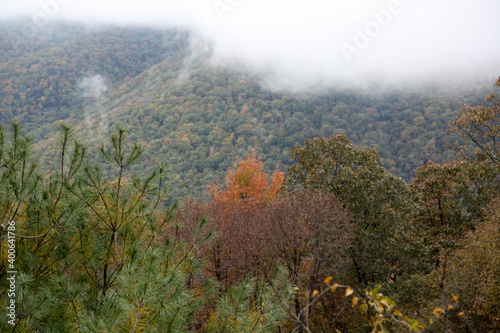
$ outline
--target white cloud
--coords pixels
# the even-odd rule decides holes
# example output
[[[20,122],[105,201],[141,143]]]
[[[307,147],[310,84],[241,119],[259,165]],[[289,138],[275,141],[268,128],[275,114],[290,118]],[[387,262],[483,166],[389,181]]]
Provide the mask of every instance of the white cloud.
[[[251,69],[269,74],[272,81],[278,84],[286,83],[291,86],[339,81],[362,82],[368,77],[383,78],[393,81],[444,76],[452,78],[469,74],[476,76],[493,74],[500,75],[500,45],[497,41],[500,36],[500,2],[496,0],[433,0],[352,0],[348,1],[326,0],[186,0],[155,1],[40,0],[36,1],[16,0],[0,0],[0,18],[7,18],[22,13],[31,17],[42,17],[44,12],[51,19],[64,19],[88,22],[102,22],[187,27],[208,40],[214,41],[214,62],[242,63]],[[350,53],[342,50],[341,45],[351,45]]]

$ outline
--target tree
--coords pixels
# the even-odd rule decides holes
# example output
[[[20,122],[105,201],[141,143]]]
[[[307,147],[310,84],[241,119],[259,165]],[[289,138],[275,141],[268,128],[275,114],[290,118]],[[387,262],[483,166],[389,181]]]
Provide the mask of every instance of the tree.
[[[336,135],[328,138],[316,138],[308,139],[303,146],[294,147],[289,154],[297,163],[289,168],[285,183],[288,189],[298,187],[331,192],[348,208],[354,222],[356,236],[349,250],[357,282],[363,286],[379,281],[387,281],[390,275],[397,276],[410,267],[403,262],[408,258],[404,256],[415,249],[404,244],[406,222],[411,206],[408,192],[402,179],[397,178],[384,168],[380,159],[374,149],[357,149],[344,135]]]
[[[128,166],[140,156],[141,148],[135,144],[129,149],[125,143],[125,132],[120,129],[110,138],[111,147],[102,147],[100,151],[103,157],[116,168],[115,180],[107,180],[102,176],[101,168],[86,159],[85,149],[78,141],[71,142],[71,129],[65,125],[61,127],[59,169],[41,181],[30,180],[22,164],[29,165],[29,146],[29,142],[20,138],[14,125],[14,131],[3,157],[5,162],[15,158],[23,163],[6,164],[4,176],[11,180],[11,189],[25,188],[15,192],[19,201],[3,207],[14,207],[9,217],[14,218],[16,227],[16,265],[19,272],[16,283],[17,316],[13,325],[7,323],[5,312],[1,315],[0,326],[4,332],[34,331],[117,332],[160,331],[183,332],[193,331],[196,323],[195,314],[211,293],[211,284],[201,283],[195,288],[189,288],[189,279],[200,268],[195,247],[184,247],[173,237],[166,235],[167,227],[171,222],[172,210],[162,211],[158,208],[165,194],[163,172],[161,166],[143,181],[137,178],[125,178]],[[6,286],[2,280],[2,308],[6,310]],[[198,232],[197,244],[208,239],[207,233]],[[9,198],[8,189],[2,188],[0,198]],[[2,245],[6,236],[2,225]],[[31,175],[36,175],[34,166]],[[2,275],[6,273],[3,264]]]
[[[218,236],[216,241],[201,250],[200,256],[208,259],[207,273],[215,278],[221,285],[221,294],[229,293],[249,276],[272,283],[276,264],[284,266],[291,282],[305,292],[294,295],[295,316],[302,318],[305,314],[299,313],[303,303],[327,274],[334,274],[339,277],[344,276],[347,249],[353,237],[350,215],[332,193],[315,192],[307,190],[299,190],[288,193],[277,193],[276,180],[270,184],[266,184],[267,175],[260,171],[262,163],[252,154],[227,171],[225,190],[221,190],[217,188],[211,201],[204,203],[200,201],[194,202],[186,201],[177,216],[180,224],[187,226],[183,232],[185,239],[191,239],[196,221],[205,214],[211,221]],[[307,323],[313,327],[335,327],[335,308],[337,304],[334,298],[326,298],[317,306],[309,309]],[[295,320],[292,315],[289,321],[301,331],[300,320]],[[323,323],[322,314],[328,319]],[[280,174],[275,179],[281,179]]]
[[[264,256],[268,261],[277,262],[285,267],[289,278],[296,287],[298,291],[294,293],[293,304],[290,308],[290,319],[298,332],[302,332],[306,327],[315,330],[321,330],[325,332],[333,332],[343,318],[338,316],[339,310],[343,305],[334,297],[325,297],[314,306],[309,307],[303,312],[304,305],[309,303],[314,296],[313,291],[320,288],[323,280],[328,276],[333,275],[339,280],[347,280],[345,272],[348,260],[347,255],[347,250],[354,237],[350,214],[331,193],[315,192],[308,190],[294,190],[296,191],[281,194],[272,202],[263,207],[258,217],[261,231],[265,236],[265,251]]]
[[[268,175],[262,169],[264,163],[256,155],[254,150],[241,160],[234,164],[232,169],[228,169],[224,180],[225,188],[221,190],[218,182],[209,186],[209,191],[214,200],[220,200],[235,201],[247,199],[260,200],[271,200],[275,198],[284,180],[284,173],[275,171],[271,177],[271,183],[268,182]]]
[[[439,267],[439,256],[444,252],[448,254],[456,247],[466,231],[471,230],[477,221],[467,208],[471,204],[469,192],[474,184],[470,181],[466,163],[462,161],[452,161],[441,164],[430,162],[420,167],[415,171],[416,177],[409,187],[412,192],[417,209],[412,220],[418,238],[423,237],[423,245],[429,250],[429,256],[426,261],[428,265]]]
[[[449,131],[458,134],[465,140],[472,144],[475,149],[475,153],[472,157],[468,152],[467,146],[457,147],[461,153],[461,156],[470,161],[475,158],[479,162],[486,162],[500,165],[500,102],[497,98],[496,94],[493,93],[485,99],[486,105],[478,106],[471,106],[463,105],[456,121],[451,122],[452,126]],[[500,77],[493,86],[500,87]]]
[[[441,295],[437,295],[434,304],[439,303],[439,298],[446,294],[454,293],[459,296],[463,316],[454,316],[446,317],[447,323],[454,330],[496,331],[499,327],[497,317],[499,291],[493,277],[497,275],[498,239],[497,241],[498,210],[500,163],[499,141],[500,137],[500,103],[494,93],[485,99],[485,104],[476,107],[463,105],[456,121],[451,122],[450,132],[460,135],[464,141],[463,145],[454,144],[458,154],[456,160],[443,164],[429,164],[417,169],[417,177],[412,185],[416,198],[425,199],[419,203],[422,221],[417,218],[419,228],[435,242],[433,258],[444,262],[435,273],[430,276],[431,282],[441,290]],[[500,78],[494,85],[500,87]]]
[[[464,141],[463,145],[454,144],[458,154],[457,158],[449,162],[438,164],[431,161],[415,170],[416,177],[410,186],[415,201],[417,205],[417,212],[414,221],[416,230],[425,237],[425,242],[431,253],[431,259],[437,264],[439,255],[443,253],[449,254],[451,250],[455,249],[466,232],[474,229],[477,224],[484,219],[484,210],[497,195],[500,188],[498,175],[500,174],[500,123],[500,102],[496,101],[495,93],[485,99],[486,105],[474,107],[463,105],[456,121],[451,122],[450,132],[460,135]],[[500,78],[495,85],[500,87]]]
[[[213,199],[207,203],[196,202],[192,203],[187,202],[184,211],[200,211],[198,214],[181,213],[180,219],[190,227],[189,236],[192,231],[197,219],[203,214],[211,218],[214,229],[218,235],[217,239],[209,248],[205,249],[206,256],[210,258],[208,269],[222,286],[225,292],[234,283],[243,279],[247,273],[256,276],[256,272],[262,269],[265,264],[262,256],[264,247],[263,242],[263,236],[258,218],[259,213],[266,203],[274,199],[283,182],[283,173],[275,171],[271,178],[271,183],[268,182],[268,175],[262,170],[263,162],[256,156],[255,152],[251,152],[246,157],[234,164],[232,168],[228,169],[224,182],[225,187],[221,189],[219,184],[215,183],[208,187]]]
[[[21,127],[19,123],[12,122],[10,126],[10,132],[6,133],[4,127],[0,126],[0,203],[0,217],[2,222],[14,220],[27,208],[28,198],[41,187],[42,176],[37,172],[36,165],[32,158],[32,151],[33,143],[31,138],[22,135]],[[0,230],[3,234],[4,229]]]
[[[456,293],[460,298],[460,304],[464,311],[465,318],[455,318],[454,323],[459,328],[472,327],[477,331],[483,332],[500,330],[500,288],[498,282],[500,267],[500,201],[498,198],[488,207],[486,220],[479,223],[475,231],[469,231],[466,236],[461,242],[461,247],[452,253],[450,260],[449,271],[446,277],[446,289],[448,293]]]
[[[290,292],[291,288],[283,273],[279,271],[271,284],[261,281],[257,283],[256,279],[247,278],[231,287],[226,294],[222,296],[214,310],[209,317],[203,332],[210,333],[230,333],[234,332],[249,333],[258,333],[275,332],[282,324],[286,316],[283,305],[290,297]]]
[[[449,131],[460,135],[464,142],[461,146],[454,144],[458,155],[454,160],[440,164],[429,162],[416,170],[416,177],[410,186],[417,209],[412,221],[416,235],[427,249],[428,267],[420,276],[416,276],[414,280],[425,280],[422,291],[426,296],[422,303],[410,299],[413,307],[429,307],[442,306],[443,300],[453,293],[459,296],[462,315],[458,316],[456,311],[451,311],[443,316],[441,329],[450,329],[454,331],[469,331],[478,328],[482,331],[496,330],[498,326],[495,322],[496,312],[489,309],[496,307],[498,291],[492,286],[491,275],[495,275],[495,259],[489,255],[496,253],[495,224],[498,207],[499,179],[500,171],[498,142],[500,131],[499,123],[500,105],[496,98],[496,94],[487,97],[484,105],[474,107],[463,105],[456,121],[451,122]],[[500,86],[500,79],[495,85]]]

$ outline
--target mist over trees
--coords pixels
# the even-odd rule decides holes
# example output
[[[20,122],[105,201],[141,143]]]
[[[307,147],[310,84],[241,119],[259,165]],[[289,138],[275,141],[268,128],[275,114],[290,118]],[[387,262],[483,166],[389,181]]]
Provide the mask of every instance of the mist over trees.
[[[205,56],[194,57],[184,31],[157,32],[112,27],[99,34],[72,25],[69,30],[55,29],[44,44],[34,39],[21,51],[2,42],[0,58],[0,288],[0,331],[7,332],[482,332],[500,331],[500,260],[500,102],[494,92],[483,101],[484,90],[448,91],[424,87],[412,91],[381,89],[375,93],[345,89],[303,95],[265,90],[252,74],[209,66]],[[9,317],[14,302],[14,318]]]
[[[213,181],[222,182],[226,171],[239,156],[243,156],[255,149],[264,162],[265,171],[271,172],[278,164],[282,173],[291,165],[290,149],[315,136],[328,137],[334,134],[343,134],[359,148],[375,147],[386,168],[407,181],[414,177],[413,170],[431,160],[440,163],[452,158],[454,153],[448,149],[448,143],[457,140],[453,133],[446,133],[447,124],[455,119],[462,104],[478,105],[490,87],[473,85],[467,89],[451,88],[437,83],[396,90],[380,84],[367,90],[348,88],[327,90],[319,89],[313,93],[294,94],[286,91],[271,91],[262,86],[263,78],[242,69],[232,70],[210,64],[211,51],[194,42],[186,31],[172,29],[161,31],[146,28],[104,27],[97,30],[74,24],[52,24],[37,38],[29,39],[18,45],[15,41],[23,26],[1,24],[0,44],[4,57],[0,64],[0,120],[6,124],[11,118],[21,122],[27,132],[35,136],[35,154],[40,166],[48,171],[57,148],[55,137],[57,122],[62,120],[74,125],[76,134],[90,145],[97,146],[118,126],[129,130],[131,139],[146,147],[144,161],[132,167],[133,173],[152,172],[158,163],[166,163],[172,202],[187,196],[208,198],[207,184]]]

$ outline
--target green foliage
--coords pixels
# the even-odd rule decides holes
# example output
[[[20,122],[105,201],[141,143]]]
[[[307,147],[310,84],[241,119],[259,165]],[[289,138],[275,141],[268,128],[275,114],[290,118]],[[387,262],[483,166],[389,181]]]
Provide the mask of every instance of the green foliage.
[[[376,287],[357,292],[347,285],[340,285],[336,283],[331,284],[333,278],[330,276],[325,279],[324,283],[328,286],[327,288],[321,287],[322,291],[314,290],[312,297],[307,305],[302,311],[307,311],[310,307],[319,302],[328,295],[333,293],[348,301],[348,305],[340,311],[346,312],[348,308],[352,308],[363,316],[369,327],[357,327],[357,331],[367,332],[369,328],[371,333],[387,333],[396,331],[401,332],[401,327],[406,331],[422,332],[427,328],[417,320],[404,315],[397,307],[396,303],[389,297],[381,293],[381,286]],[[313,331],[308,324],[301,321],[302,328],[305,332],[310,333]],[[333,332],[340,333],[343,331],[339,325]],[[434,311],[436,314],[438,309],[442,314],[444,311],[439,308]],[[342,295],[339,291],[343,291]]]
[[[172,202],[187,196],[208,198],[206,185],[213,181],[221,182],[226,171],[237,157],[256,149],[265,163],[264,168],[268,174],[279,164],[283,172],[292,162],[288,154],[291,148],[314,136],[328,137],[334,134],[343,134],[359,147],[374,147],[388,169],[408,181],[413,178],[413,170],[430,160],[441,163],[453,155],[447,148],[448,135],[444,131],[448,122],[454,119],[462,102],[475,103],[475,97],[469,98],[469,92],[424,87],[410,91],[377,90],[373,93],[360,90],[335,89],[307,94],[296,94],[269,91],[260,84],[261,79],[242,70],[228,70],[210,65],[210,54],[194,45],[190,55],[188,34],[180,30],[156,31],[148,29],[108,28],[97,31],[87,31],[85,27],[61,24],[50,25],[49,33],[31,39],[15,50],[16,32],[22,25],[0,26],[0,49],[6,53],[0,57],[0,110],[2,123],[13,117],[23,121],[30,134],[36,135],[36,157],[44,172],[52,169],[52,158],[56,152],[54,121],[62,119],[76,125],[76,133],[82,138],[86,136],[88,145],[100,143],[112,128],[118,125],[131,130],[131,139],[140,143],[146,148],[142,162],[131,167],[132,175],[152,172],[160,161],[166,163]],[[102,76],[107,89],[100,97],[84,96],[83,78]]]
[[[467,320],[454,317],[454,324],[459,327],[473,327],[480,331],[498,331],[500,327],[500,289],[497,278],[500,274],[500,203],[497,198],[490,206],[485,221],[478,224],[476,230],[467,234],[461,241],[460,248],[453,253],[450,259],[449,272],[446,277],[446,290],[449,293],[453,292],[460,296],[460,305],[463,310]]]
[[[190,242],[186,243],[179,237],[179,227],[173,223],[173,207],[166,210],[159,209],[166,193],[164,185],[164,169],[160,167],[142,179],[129,177],[129,167],[139,159],[142,150],[139,144],[126,145],[125,131],[119,128],[110,138],[109,144],[99,149],[105,165],[97,165],[87,157],[87,149],[72,137],[73,129],[61,124],[59,169],[45,176],[37,175],[35,165],[30,162],[30,140],[20,136],[18,124],[12,124],[10,136],[0,132],[3,181],[0,195],[7,219],[16,221],[16,268],[18,272],[16,284],[16,318],[13,326],[7,322],[6,309],[8,283],[4,278],[7,274],[7,228],[2,224],[1,235],[2,239],[0,272],[2,293],[0,326],[3,332],[45,331],[52,332],[193,332],[202,327],[208,332],[234,331],[271,332],[284,321],[285,313],[281,304],[289,297],[287,281],[281,273],[266,282],[248,279],[219,298],[216,293],[219,287],[202,274],[203,263],[198,253],[212,238],[212,232],[207,229],[207,219],[201,219]],[[210,300],[217,304],[209,314],[210,321],[203,320],[203,310]],[[114,169],[114,178],[108,179],[101,172],[105,167]],[[231,317],[236,311],[238,318]]]
[[[65,119],[73,115],[88,103],[89,97],[97,99],[98,95],[85,97],[82,84],[84,78],[99,75],[104,78],[106,86],[121,84],[127,79],[135,77],[159,62],[164,60],[166,52],[180,51],[188,45],[175,40],[178,32],[164,33],[150,29],[109,28],[98,33],[88,32],[86,26],[59,24],[53,24],[45,28],[53,30],[52,36],[42,35],[27,39],[22,38],[22,33],[15,33],[18,26],[13,22],[11,27],[0,26],[5,43],[1,43],[3,52],[7,54],[0,62],[0,75],[2,79],[0,85],[0,121],[6,121],[14,117],[25,122],[29,130],[48,123],[52,124],[55,120]]]
[[[36,171],[36,163],[31,159],[32,145],[32,138],[27,137],[22,135],[20,124],[11,122],[10,131],[6,133],[4,127],[0,126],[0,211],[1,221],[12,221],[26,208],[27,200],[33,193],[39,189],[41,182],[41,176]]]
[[[465,232],[473,227],[475,220],[466,207],[474,201],[465,200],[473,183],[469,179],[467,172],[467,165],[459,161],[440,164],[430,162],[416,170],[416,177],[410,186],[414,195],[414,199],[418,207],[413,221],[420,235],[424,237],[424,242],[431,254],[429,265],[436,263],[442,250],[448,251],[454,248]]]
[[[441,319],[439,323],[434,323],[431,329],[439,329],[445,331],[495,331],[497,327],[494,313],[484,309],[490,306],[496,307],[497,291],[492,285],[490,276],[494,270],[495,262],[492,256],[496,251],[495,229],[494,224],[499,191],[498,176],[500,171],[496,158],[498,147],[498,104],[493,93],[486,101],[485,105],[473,107],[464,105],[457,121],[452,122],[450,131],[460,134],[465,141],[462,145],[455,145],[458,154],[455,160],[440,164],[430,162],[416,170],[417,176],[410,186],[417,207],[412,221],[415,238],[413,242],[419,242],[423,247],[428,265],[426,269],[403,282],[400,296],[407,308],[420,314],[424,308],[429,311],[433,308],[441,308]],[[448,304],[449,294],[456,294],[460,300],[459,304]],[[413,292],[417,288],[419,294]]]
[[[405,269],[410,269],[403,266],[404,255],[412,250],[401,243],[405,236],[405,221],[408,217],[408,212],[411,206],[407,189],[403,181],[399,178],[394,177],[389,171],[384,168],[378,154],[372,149],[357,149],[343,134],[326,138],[315,138],[306,140],[304,146],[293,147],[290,154],[298,163],[289,168],[286,183],[288,188],[301,187],[332,192],[349,210],[352,214],[356,229],[356,238],[350,248],[350,253],[356,274],[357,282],[365,286],[378,281],[384,281],[390,273],[399,274]]]
[[[179,255],[180,248],[173,248],[160,239],[172,214],[159,212],[157,207],[164,194],[161,168],[141,182],[138,178],[125,181],[122,171],[141,154],[137,144],[126,153],[123,130],[119,130],[111,139],[112,147],[109,153],[102,152],[116,166],[118,176],[114,183],[104,180],[97,167],[86,164],[84,147],[78,142],[71,143],[71,128],[62,125],[60,140],[60,169],[42,180],[41,176],[34,177],[21,165],[29,165],[29,141],[21,138],[14,123],[9,144],[4,144],[4,169],[2,175],[10,180],[10,185],[2,190],[3,205],[10,219],[16,221],[18,278],[17,291],[18,316],[13,327],[5,322],[6,316],[2,315],[2,331],[69,331],[96,332],[138,331],[143,328],[150,332],[161,331],[169,326],[172,331],[185,332],[192,324],[192,318],[201,301],[186,286],[186,280],[194,267],[188,256]],[[2,277],[6,274],[6,253],[2,247]],[[18,201],[7,198],[12,192]],[[2,228],[2,238],[6,236]]]
[[[288,292],[290,288],[284,274],[278,271],[278,276],[274,281],[273,285],[261,282],[256,286],[257,282],[253,279],[248,278],[231,287],[225,295],[220,299],[215,308],[215,311],[209,319],[206,327],[202,332],[225,333],[240,332],[245,333],[256,332],[274,332],[280,324],[284,321],[286,314],[283,307],[283,303],[289,299],[290,293]]]
[[[209,66],[210,53],[188,51],[189,40],[185,32],[116,28],[88,31],[82,26],[58,23],[31,39],[19,40],[20,24],[0,24],[0,160],[0,264],[1,308],[6,309],[7,222],[16,221],[17,313],[16,326],[10,326],[1,312],[0,330],[20,332],[273,332],[296,328],[299,332],[324,331],[399,331],[401,327],[412,330],[467,332],[499,331],[498,249],[500,150],[499,103],[494,93],[482,103],[464,91],[451,92],[424,87],[410,91],[380,90],[373,93],[357,90],[335,90],[304,95],[265,90],[251,74]],[[256,147],[263,162],[258,165],[269,174],[278,164],[290,171],[286,180],[288,190],[302,189],[269,196],[269,202],[229,201],[210,208],[203,200],[187,203],[174,223],[174,200],[191,196],[205,198],[208,183],[222,181],[226,168]],[[101,76],[107,89],[105,95],[84,93],[83,79]],[[347,291],[340,295],[336,284],[321,292],[321,280],[331,272]],[[269,274],[277,261],[285,265],[292,289],[283,275]],[[62,119],[77,126],[61,125],[59,137],[54,136],[54,121]],[[465,101],[447,136],[443,129]],[[106,145],[97,147],[112,127],[118,127]],[[211,225],[217,226],[218,238],[212,243]],[[23,135],[18,121],[23,121],[31,136]],[[446,140],[456,141],[455,150],[447,150]],[[126,145],[125,126],[134,144]],[[87,136],[87,146],[73,138]],[[390,297],[382,294],[375,285],[381,285]],[[429,313],[435,317],[424,330]],[[5,123],[12,118],[16,120],[5,130]],[[217,283],[208,277],[213,272]]]

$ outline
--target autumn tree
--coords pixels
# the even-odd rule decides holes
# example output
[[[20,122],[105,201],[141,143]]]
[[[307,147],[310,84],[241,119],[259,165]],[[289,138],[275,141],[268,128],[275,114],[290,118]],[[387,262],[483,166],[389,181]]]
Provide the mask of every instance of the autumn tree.
[[[262,200],[271,200],[275,198],[278,191],[283,183],[284,177],[284,173],[275,170],[271,177],[271,183],[267,182],[269,177],[263,170],[263,163],[253,150],[241,160],[234,164],[232,168],[228,169],[224,182],[224,187],[222,190],[219,184],[215,183],[209,186],[209,191],[214,200],[238,201],[239,200],[250,199],[259,201]]]
[[[227,290],[234,283],[244,278],[246,274],[256,275],[256,271],[263,269],[263,265],[268,265],[262,260],[263,242],[263,237],[257,216],[264,205],[275,198],[284,178],[283,173],[275,171],[271,177],[271,182],[268,182],[269,175],[263,171],[263,162],[256,156],[255,152],[251,152],[246,157],[234,164],[232,168],[227,170],[223,189],[218,183],[210,184],[209,189],[212,199],[208,202],[185,203],[185,207],[178,216],[188,227],[187,235],[192,231],[197,219],[203,214],[210,217],[212,225],[218,236],[217,240],[206,249],[206,255],[210,260],[207,268],[222,286],[223,290]],[[198,210],[199,214],[184,213],[186,209],[194,212]]]
[[[335,332],[335,328],[342,327],[338,322],[345,318],[338,316],[343,305],[336,297],[325,297],[314,306],[303,308],[314,298],[313,291],[320,288],[323,280],[328,276],[334,276],[339,281],[348,281],[345,272],[348,266],[347,250],[353,238],[353,227],[350,214],[331,193],[315,192],[308,190],[294,190],[296,191],[281,194],[272,202],[265,206],[258,217],[261,227],[261,231],[265,236],[265,256],[267,260],[276,261],[287,269],[288,276],[297,289],[290,307],[290,319],[298,332],[303,332],[306,327],[314,331]]]
[[[486,219],[479,223],[475,231],[469,231],[466,236],[461,242],[460,247],[451,255],[449,268],[449,272],[446,277],[446,289],[448,293],[454,293],[459,296],[461,307],[465,310],[464,318],[455,318],[455,324],[459,327],[472,327],[477,331],[483,332],[500,330],[500,288],[498,282],[500,267],[500,201],[497,197],[486,210]]]
[[[209,307],[206,317],[207,324],[206,329],[211,332],[253,331],[252,326],[257,332],[262,325],[267,325],[281,316],[276,317],[255,313],[245,319],[245,315],[233,313],[229,315],[223,312],[230,310],[226,307],[237,306],[233,311],[241,311],[242,306],[248,306],[249,311],[264,311],[261,307],[255,305],[261,304],[260,296],[253,303],[240,299],[251,292],[264,296],[270,286],[277,283],[275,262],[269,261],[262,215],[265,207],[275,200],[283,180],[283,173],[275,172],[271,178],[271,183],[268,182],[268,175],[262,170],[263,162],[252,152],[228,170],[222,190],[216,182],[208,187],[213,198],[208,202],[185,200],[175,219],[183,226],[179,231],[187,243],[191,243],[197,221],[205,216],[209,219],[217,237],[215,241],[208,245],[200,248],[199,257],[208,261],[204,271],[218,282],[220,287],[219,293],[225,302],[226,310],[216,307]]]
[[[485,99],[485,105],[473,106],[463,105],[459,113],[457,121],[452,121],[450,131],[459,135],[468,143],[473,144],[473,155],[467,148],[471,145],[463,145],[458,147],[462,157],[470,161],[474,159],[478,162],[486,162],[500,165],[500,101],[495,93],[493,93]],[[493,86],[500,87],[500,77]]]
[[[410,244],[404,244],[407,216],[411,205],[405,183],[383,167],[382,162],[374,149],[357,149],[343,134],[327,138],[316,138],[308,139],[303,146],[294,147],[289,154],[297,162],[289,168],[286,183],[288,189],[299,187],[330,192],[334,194],[352,214],[356,236],[349,250],[357,282],[363,286],[379,281],[387,281],[391,275],[394,278],[413,265],[404,265],[404,261],[410,258],[404,255],[415,251]]]
[[[468,233],[450,259],[450,272],[448,276],[448,290],[455,292],[459,295],[464,308],[467,321],[458,321],[462,326],[473,327],[479,331],[496,331],[500,330],[499,311],[500,291],[498,287],[500,241],[499,237],[500,213],[500,102],[496,93],[493,93],[485,99],[486,104],[474,107],[464,105],[457,120],[452,123],[451,131],[460,134],[470,145],[465,144],[459,148],[460,155],[469,170],[473,170],[473,184],[480,189],[473,191],[473,201],[478,207],[481,214],[474,227]],[[493,86],[500,87],[500,77]],[[466,146],[473,147],[472,152]]]
[[[458,155],[454,160],[440,164],[431,161],[420,167],[415,171],[416,177],[410,186],[417,208],[414,220],[416,229],[425,237],[424,241],[429,248],[432,260],[436,261],[442,251],[448,253],[455,247],[466,231],[474,229],[477,223],[484,219],[484,210],[494,198],[498,196],[500,185],[498,178],[500,174],[500,123],[500,105],[494,93],[485,100],[486,104],[474,107],[463,105],[456,121],[451,122],[450,132],[460,135],[464,141],[462,145],[455,144]],[[495,85],[500,86],[500,78]]]
[[[185,230],[186,239],[190,238],[196,221],[204,214],[211,220],[218,237],[216,241],[202,250],[202,256],[208,259],[207,272],[221,284],[221,292],[225,293],[234,290],[233,286],[250,276],[272,283],[276,264],[286,267],[287,278],[301,291],[294,294],[289,316],[292,327],[302,330],[302,318],[311,327],[328,327],[328,332],[338,325],[337,311],[336,307],[340,306],[334,297],[326,298],[316,306],[309,308],[307,314],[300,310],[312,296],[312,292],[327,274],[345,278],[347,250],[353,238],[350,214],[335,197],[332,193],[327,193],[302,190],[278,194],[278,185],[282,180],[282,175],[274,173],[272,184],[267,183],[267,175],[261,171],[262,164],[252,153],[229,170],[225,182],[225,189],[221,190],[216,186],[211,187],[213,198],[210,202],[186,202],[176,217],[190,230]]]
[[[224,189],[217,183],[208,186],[213,199],[208,203],[206,214],[212,218],[215,226],[215,230],[219,233],[219,238],[212,247],[212,253],[214,273],[219,281],[225,280],[224,286],[228,287],[228,282],[240,279],[247,273],[253,273],[262,265],[263,237],[257,216],[264,205],[275,198],[283,182],[284,177],[283,173],[275,171],[271,177],[271,183],[268,182],[269,175],[262,170],[264,164],[256,155],[254,150],[241,160],[234,164],[232,168],[228,169],[224,182]]]
[[[489,275],[495,263],[494,259],[485,253],[484,247],[491,253],[495,253],[496,241],[494,237],[487,236],[489,232],[494,232],[494,227],[499,189],[499,181],[500,169],[499,164],[500,105],[494,93],[485,100],[485,105],[473,106],[463,105],[456,121],[451,122],[450,132],[460,135],[463,141],[462,145],[454,144],[458,156],[454,160],[440,164],[429,162],[415,170],[416,176],[410,187],[416,206],[415,214],[411,222],[416,237],[426,249],[428,266],[421,275],[410,282],[427,280],[421,286],[421,290],[426,290],[427,297],[421,303],[416,300],[417,296],[409,298],[407,303],[417,308],[441,306],[442,300],[453,293],[459,296],[461,308],[467,309],[460,318],[445,316],[444,325],[453,325],[453,331],[469,330],[473,327],[483,327],[482,320],[487,331],[496,326],[493,313],[473,310],[479,308],[483,308],[484,304],[496,304],[495,290],[491,285]],[[475,279],[472,268],[485,274]],[[500,79],[495,85],[500,86]],[[479,260],[479,255],[485,255]]]
[[[473,185],[469,178],[467,166],[463,161],[453,161],[441,164],[429,162],[415,170],[416,176],[409,188],[412,192],[417,207],[412,222],[419,237],[423,237],[423,243],[429,254],[427,261],[430,267],[439,266],[439,258],[442,251],[448,253],[456,247],[458,242],[467,230],[471,230],[477,221],[475,217],[467,207],[471,205],[470,196],[468,192]]]

